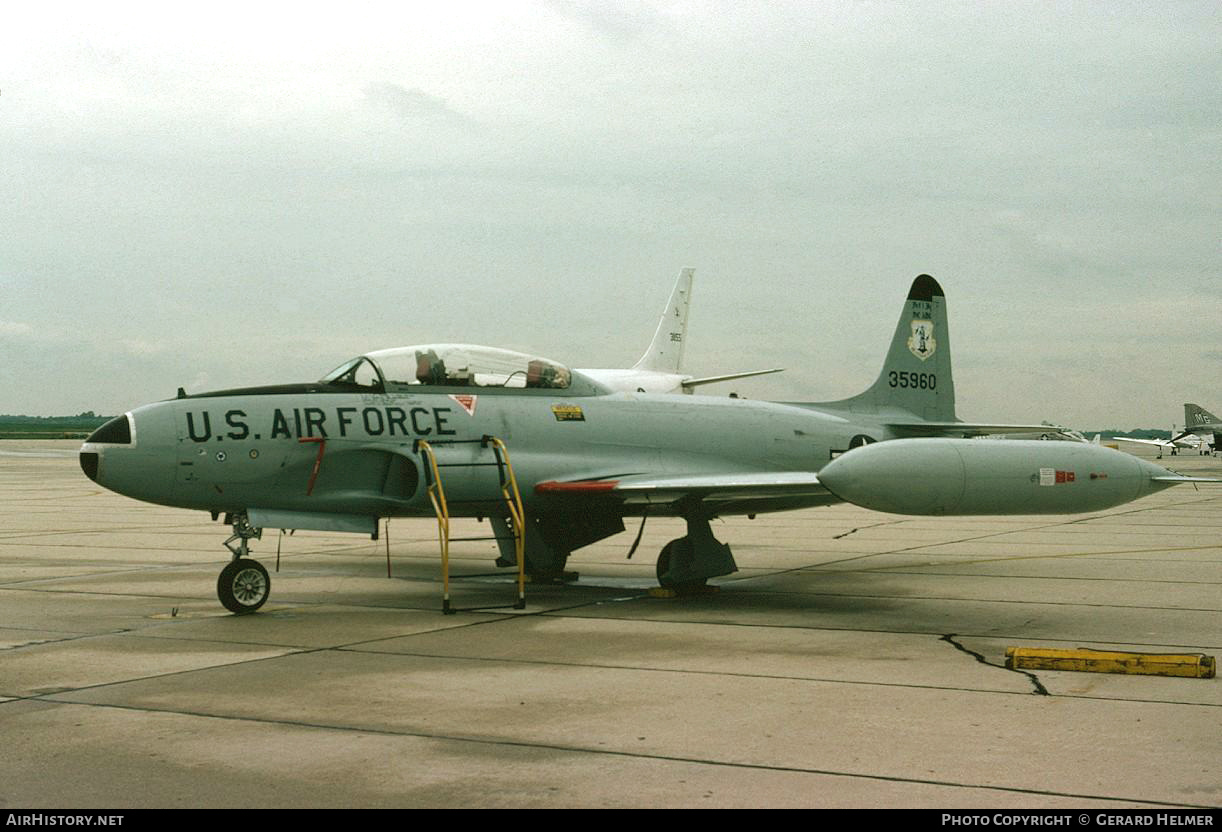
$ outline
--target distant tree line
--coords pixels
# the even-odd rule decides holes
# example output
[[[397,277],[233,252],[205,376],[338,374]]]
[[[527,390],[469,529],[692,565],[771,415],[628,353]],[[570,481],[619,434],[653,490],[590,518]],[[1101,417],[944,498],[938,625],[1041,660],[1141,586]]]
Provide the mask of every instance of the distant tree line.
[[[97,415],[91,410],[72,416],[36,416],[0,414],[0,439],[43,438],[82,438],[114,417]]]
[[[35,416],[4,414],[0,414],[0,424],[42,425],[54,426],[73,425],[71,426],[86,425],[99,426],[109,420],[112,416],[100,416],[91,411],[87,411],[71,416]]]

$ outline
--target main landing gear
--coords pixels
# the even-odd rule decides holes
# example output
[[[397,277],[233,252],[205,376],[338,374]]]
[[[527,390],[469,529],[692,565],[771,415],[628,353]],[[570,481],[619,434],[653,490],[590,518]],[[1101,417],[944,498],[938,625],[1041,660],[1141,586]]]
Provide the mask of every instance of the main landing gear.
[[[701,511],[693,510],[686,515],[687,535],[671,541],[663,547],[657,561],[656,574],[661,587],[681,592],[698,591],[704,587],[708,578],[729,574],[738,570],[729,546],[716,540],[709,524],[710,517]]]
[[[261,538],[262,530],[251,526],[245,512],[227,516],[226,521],[232,523],[233,535],[223,544],[233,553],[233,559],[220,573],[217,583],[217,592],[219,600],[226,609],[236,614],[253,613],[263,606],[270,593],[270,578],[266,569],[256,560],[249,558],[249,540]]]

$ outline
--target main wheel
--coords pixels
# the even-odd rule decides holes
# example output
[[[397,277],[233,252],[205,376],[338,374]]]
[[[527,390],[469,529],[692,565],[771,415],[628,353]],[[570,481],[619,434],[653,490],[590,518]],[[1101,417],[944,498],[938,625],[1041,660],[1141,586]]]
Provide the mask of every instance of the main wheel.
[[[706,579],[700,579],[684,582],[676,581],[666,575],[670,569],[673,558],[682,557],[681,563],[691,563],[691,542],[689,538],[683,537],[668,542],[661,551],[657,560],[656,569],[656,575],[660,586],[667,589],[673,589],[681,592],[697,590],[706,585]]]
[[[253,613],[263,606],[270,593],[270,580],[267,570],[258,562],[252,559],[241,558],[233,561],[224,568],[218,577],[217,590],[218,597],[223,606],[230,611],[237,614]]]
[[[659,585],[664,588],[672,588],[673,582],[666,576],[669,571],[670,567],[672,551],[678,541],[673,540],[665,544],[660,553],[656,563],[656,575]]]

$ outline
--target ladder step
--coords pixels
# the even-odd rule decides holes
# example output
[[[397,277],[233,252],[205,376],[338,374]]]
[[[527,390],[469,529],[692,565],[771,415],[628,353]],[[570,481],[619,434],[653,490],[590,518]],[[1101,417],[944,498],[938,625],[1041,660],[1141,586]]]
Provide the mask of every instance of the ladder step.
[[[443,612],[449,615],[460,610],[451,605],[449,586],[449,542],[513,540],[515,547],[515,562],[518,567],[518,600],[512,605],[512,609],[524,609],[523,547],[525,531],[523,507],[505,445],[501,440],[491,435],[485,435],[478,439],[428,441],[418,438],[413,447],[425,464],[424,481],[438,519],[442,553]],[[477,467],[497,467],[500,479],[500,492],[487,497],[446,500],[442,484],[441,468],[472,468]],[[512,535],[497,534],[451,538],[449,534],[449,512],[446,505],[475,505],[477,514],[491,518],[500,517],[512,528]],[[480,444],[482,450],[490,449],[496,458],[490,462],[438,462],[433,445]],[[508,607],[485,606],[461,608],[465,610],[488,609],[503,609]],[[497,507],[508,512],[507,516],[498,512]],[[497,558],[497,565],[502,567],[502,558]]]
[[[474,444],[477,443],[483,444],[487,444],[487,438],[481,438],[479,439],[455,440],[429,440],[428,444],[432,446],[437,445]]]

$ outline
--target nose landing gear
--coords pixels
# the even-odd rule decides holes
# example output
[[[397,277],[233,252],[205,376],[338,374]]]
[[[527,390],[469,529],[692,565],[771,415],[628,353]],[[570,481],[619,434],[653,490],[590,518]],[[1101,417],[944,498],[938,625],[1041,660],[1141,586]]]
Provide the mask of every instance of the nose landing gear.
[[[218,577],[217,586],[218,598],[226,609],[237,614],[245,614],[255,612],[264,604],[270,594],[270,579],[267,571],[259,562],[252,559],[240,558],[233,561],[224,568]]]
[[[253,613],[263,606],[270,593],[270,578],[266,569],[256,560],[249,558],[249,539],[261,539],[262,529],[251,527],[247,514],[243,513],[227,516],[226,520],[232,524],[233,534],[224,544],[233,554],[233,559],[220,573],[217,583],[217,592],[219,600],[226,609],[236,614]]]

